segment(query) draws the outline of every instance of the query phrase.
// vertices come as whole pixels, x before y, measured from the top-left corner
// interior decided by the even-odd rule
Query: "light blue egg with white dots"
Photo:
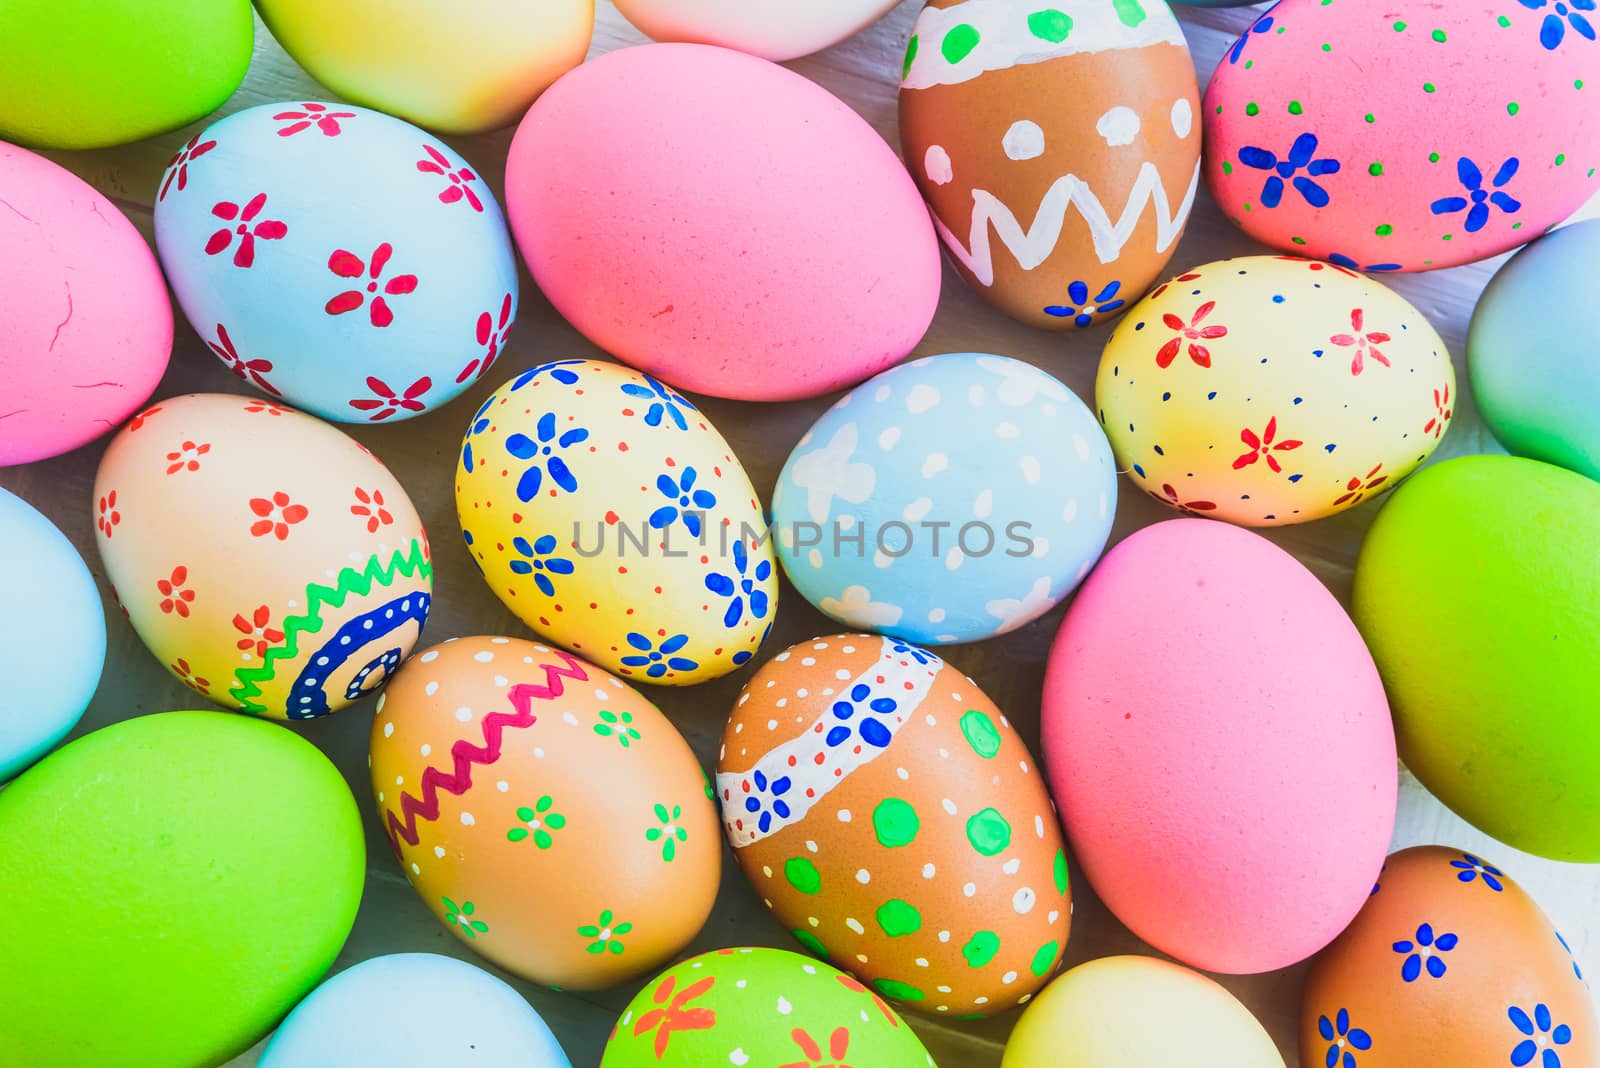
[[[1063,383],[1027,363],[998,355],[963,353],[917,359],[874,377],[847,394],[817,421],[794,449],[781,472],[773,497],[773,536],[779,558],[794,587],[814,606],[844,624],[932,645],[974,641],[1009,632],[1041,616],[1071,592],[1096,562],[1110,533],[1116,502],[1116,474],[1110,446],[1088,407]]]

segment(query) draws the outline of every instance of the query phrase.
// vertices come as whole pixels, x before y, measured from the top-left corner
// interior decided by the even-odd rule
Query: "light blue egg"
[[[284,1019],[259,1060],[259,1068],[446,1068],[570,1068],[570,1063],[549,1027],[516,990],[486,971],[458,959],[427,953],[407,953],[375,957],[345,970],[317,987]]]
[[[14,776],[58,744],[77,723],[98,687],[105,657],[106,635],[102,602],[89,571],[78,552],[52,522],[14,494],[0,488],[0,783]]]
[[[872,378],[849,393],[817,421],[792,452],[773,491],[773,534],[782,566],[799,592],[822,612],[848,625],[931,644],[973,641],[1008,632],[1044,614],[1075,588],[1101,554],[1113,520],[1117,486],[1111,448],[1090,410],[1063,383],[1028,364],[1001,356],[967,353],[918,359]]]
[[[155,206],[156,241],[163,267],[188,321],[214,353],[248,384],[330,420],[350,422],[398,421],[441,406],[482,376],[497,358],[517,312],[516,261],[502,211],[479,174],[438,137],[393,117],[352,105],[297,102],[252,107],[216,122],[181,148],[163,177]]]
[[[1600,262],[1600,219],[1562,228],[1534,242],[1507,262],[1486,288],[1475,311],[1468,338],[1468,366],[1476,401],[1495,436],[1512,453],[1556,464],[1600,481],[1600,355],[1595,339],[1600,336],[1600,307],[1594,296],[1595,269]]]

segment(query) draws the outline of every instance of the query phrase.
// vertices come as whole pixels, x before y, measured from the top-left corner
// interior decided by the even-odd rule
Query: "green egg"
[[[77,739],[22,774],[0,796],[0,1063],[58,1068],[219,1064],[251,1046],[312,988],[331,965],[353,924],[364,881],[364,844],[358,808],[339,771],[310,744],[282,726],[226,713],[183,711],[133,718]]]
[[[0,138],[36,147],[71,149],[98,148],[142,139],[185,125],[217,109],[242,82],[249,64],[253,43],[253,15],[249,0],[3,0],[0,4]]]
[[[1353,615],[1380,669],[1394,713],[1400,757],[1424,785],[1459,815],[1508,845],[1552,860],[1600,862],[1600,565],[1600,483],[1540,461],[1502,456],[1470,456],[1427,468],[1403,484],[1377,517],[1362,547],[1355,576]]]

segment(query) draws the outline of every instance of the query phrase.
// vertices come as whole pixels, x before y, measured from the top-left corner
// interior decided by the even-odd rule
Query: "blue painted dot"
[[[1212,391],[1208,393],[1207,398],[1209,400],[1214,400],[1217,395],[1216,391]]]
[[[1335,444],[1330,443],[1330,444],[1325,445],[1325,451],[1330,454],[1334,452],[1336,448]]]
[[[1165,455],[1164,451],[1160,445],[1153,446],[1153,450],[1157,455],[1161,456]]]
[[[850,731],[848,727],[840,726],[836,726],[829,731],[826,737],[826,741],[829,746],[837,746],[850,737]]]
[[[1163,394],[1162,399],[1164,402],[1170,400],[1171,396],[1170,391],[1164,391]]]
[[[1297,406],[1303,402],[1303,398],[1299,397],[1294,397],[1292,403]]]
[[[1303,474],[1293,474],[1287,479],[1292,483],[1296,483],[1303,478]]]
[[[881,748],[886,748],[892,738],[889,731],[880,721],[870,719],[863,722],[860,729],[860,733],[863,740],[874,746]]]
[[[1134,328],[1136,332],[1140,331],[1144,328],[1145,324],[1142,320],[1136,324]]]
[[[1285,297],[1281,295],[1274,295],[1272,299],[1274,303],[1281,304],[1285,302]]]
[[[1142,478],[1147,477],[1145,472],[1141,465],[1137,464],[1133,464],[1133,470]]]
[[[1313,351],[1313,355],[1318,358],[1321,358],[1324,354],[1324,350],[1318,349]]]

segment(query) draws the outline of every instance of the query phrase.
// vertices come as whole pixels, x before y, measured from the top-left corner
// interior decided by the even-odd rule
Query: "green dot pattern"
[[[920,930],[922,925],[921,915],[917,909],[909,903],[900,899],[891,899],[876,909],[876,918],[880,927],[889,937],[899,937],[912,934]]]
[[[1032,13],[1028,16],[1027,23],[1030,32],[1036,37],[1052,43],[1060,43],[1066,39],[1073,27],[1073,20],[1064,12],[1057,9],[1047,8]]]
[[[976,27],[966,23],[961,23],[951,28],[945,35],[940,45],[940,50],[946,61],[953,65],[966,58],[979,43],[980,35]]]
[[[902,69],[902,80],[908,75],[912,65],[914,62],[919,50],[920,40],[919,36],[913,34],[908,43]]]
[[[1124,25],[1133,28],[1141,24],[1148,17],[1140,0],[1113,0],[1113,5],[1117,15]]]
[[[816,895],[821,887],[821,875],[813,862],[803,857],[793,857],[784,863],[784,874],[786,879],[793,888],[802,893],[810,895]]]
[[[973,815],[967,822],[966,831],[969,842],[976,851],[984,856],[994,856],[1006,848],[1011,842],[1011,829],[1009,824],[999,812],[992,807],[988,807]]]
[[[1040,946],[1034,955],[1030,964],[1030,971],[1037,977],[1043,978],[1052,968],[1061,949],[1057,941],[1053,940]]]
[[[812,932],[802,929],[797,929],[792,932],[793,937],[805,947],[810,953],[819,958],[825,959],[828,955],[827,950],[820,941]]]
[[[902,1001],[919,1001],[924,1000],[925,996],[923,992],[913,985],[892,979],[884,978],[874,979],[873,984],[882,995],[889,998]]]
[[[971,968],[980,968],[990,963],[999,952],[1000,942],[998,935],[991,931],[978,931],[962,948],[962,954]]]
[[[907,846],[914,841],[920,828],[920,822],[914,807],[900,798],[885,798],[875,807],[872,818],[875,834],[879,843],[887,848],[897,848]]]
[[[960,720],[960,729],[971,748],[983,759],[992,759],[997,755],[1001,746],[1001,735],[993,720],[985,712],[973,709],[964,713]]]
[[[1068,892],[1070,884],[1070,878],[1067,860],[1064,850],[1058,849],[1054,862],[1054,881],[1058,894],[1065,896]]]

